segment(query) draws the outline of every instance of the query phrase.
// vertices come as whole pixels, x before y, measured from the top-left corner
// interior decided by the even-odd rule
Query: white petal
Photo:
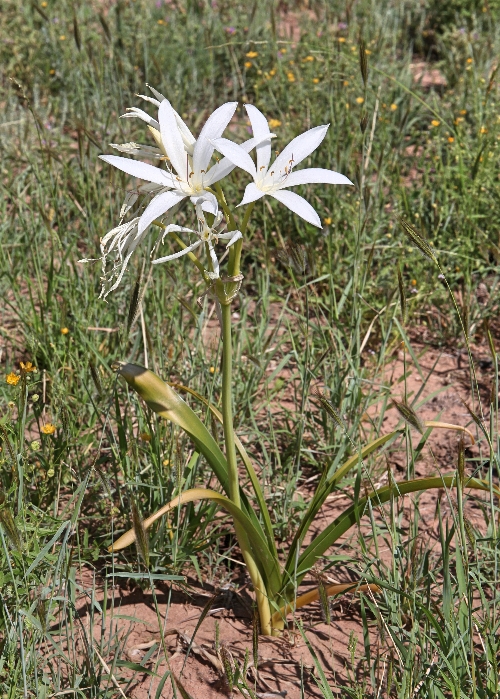
[[[130,118],[137,117],[141,119],[150,125],[159,130],[159,124],[154,118],[150,117],[147,113],[142,110],[138,108],[132,107],[134,108],[127,108],[126,114],[122,114],[120,118]]]
[[[245,191],[244,196],[242,200],[238,206],[241,206],[252,202],[261,198],[266,194],[262,190],[257,187],[253,182],[247,185]]]
[[[206,122],[196,142],[193,155],[193,168],[197,178],[201,170],[207,171],[214,149],[214,147],[211,141],[220,137],[226,128],[234,113],[237,106],[237,102],[233,102],[224,104],[212,113]]]
[[[173,177],[168,173],[154,166],[138,161],[118,156],[108,155],[100,155],[99,158],[128,174],[135,177],[167,187],[174,187]]]
[[[217,278],[219,275],[219,268],[220,270],[219,262],[214,249],[213,245],[211,241],[208,241],[209,253],[211,258],[213,269],[213,273],[217,275]]]
[[[208,192],[204,192],[202,196],[195,196],[191,197],[191,202],[195,205],[201,204],[202,210],[217,215],[218,209],[218,205],[216,197],[212,193]]]
[[[223,138],[213,139],[213,144],[217,150],[234,163],[234,165],[246,171],[255,178],[257,174],[253,160],[243,148],[230,140]]]
[[[320,228],[322,228],[320,219],[317,213],[311,205],[303,198],[295,193],[284,190],[280,190],[270,194],[272,196],[290,209],[290,210],[298,215],[308,222]]]
[[[231,236],[232,236],[226,246],[228,248],[234,244],[235,242],[243,237],[241,232],[238,229],[237,231],[233,231],[231,232]]]
[[[158,107],[159,107],[160,103],[160,101],[151,97],[139,94],[136,95],[141,98],[143,98],[142,99],[151,103]]]
[[[245,107],[251,123],[254,136],[260,143],[256,148],[257,160],[257,173],[265,174],[271,158],[271,135],[266,117],[254,106],[247,104]]]
[[[305,184],[314,184],[318,183],[335,184],[341,184],[354,185],[348,178],[341,174],[331,170],[319,168],[308,168],[295,172],[293,172],[284,179],[280,187],[288,187]]]
[[[320,144],[324,138],[328,129],[328,125],[316,127],[298,136],[292,140],[278,156],[271,167],[275,174],[275,179],[280,173],[285,174],[285,169],[288,170],[290,166],[294,167],[313,152]]]
[[[191,252],[201,245],[202,240],[198,240],[193,244],[187,247],[182,250],[170,255],[154,260],[151,264],[158,264],[178,258]]]
[[[186,152],[181,134],[176,121],[175,113],[170,103],[165,99],[160,105],[158,115],[162,142],[169,158],[178,175],[184,180],[189,173],[188,157]]]
[[[192,156],[194,147],[196,140],[186,124],[178,113],[177,113],[175,109],[173,111],[176,119],[177,125],[181,134],[184,144],[184,146],[188,153]]]
[[[148,84],[146,82],[147,87],[150,89],[160,103],[166,99],[163,94],[162,94],[159,92],[154,88]]]
[[[152,222],[182,200],[186,195],[181,192],[175,190],[162,193],[153,198],[153,199],[147,207],[139,220],[138,229],[140,235]]]
[[[220,162],[211,167],[207,174],[203,179],[205,186],[211,186],[232,172],[236,165],[230,161],[226,156]],[[252,138],[239,145],[247,154],[261,142],[258,138]],[[276,137],[273,132],[269,137]]]

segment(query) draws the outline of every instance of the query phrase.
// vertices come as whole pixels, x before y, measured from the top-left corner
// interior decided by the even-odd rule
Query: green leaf
[[[265,536],[262,529],[256,527],[248,515],[228,498],[221,494],[205,488],[196,488],[186,491],[165,505],[153,515],[143,521],[145,531],[156,521],[170,511],[184,504],[198,500],[210,500],[225,508],[241,526],[247,537],[254,558],[257,564],[265,585],[271,596],[281,588],[281,577],[278,559],[272,555],[269,550]],[[120,537],[108,550],[113,552],[123,549],[135,541],[135,531],[133,527]]]
[[[456,487],[456,475],[449,476],[421,478],[389,485],[376,490],[354,503],[321,532],[304,551],[297,562],[296,571],[296,580],[298,584],[321,556],[346,532],[356,523],[356,511],[362,511],[370,500],[373,506],[381,505],[389,501],[391,497],[403,496],[409,493],[423,491],[435,488],[449,488]],[[475,478],[470,478],[465,482],[465,487],[490,492],[490,483]],[[294,593],[293,588],[289,585],[283,595],[288,600]],[[494,487],[495,494],[500,498],[500,490]],[[288,562],[286,572],[290,570]]]

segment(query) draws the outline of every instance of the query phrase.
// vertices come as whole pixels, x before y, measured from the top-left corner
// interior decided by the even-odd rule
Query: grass
[[[177,2],[159,6],[139,0],[98,7],[62,0],[21,6],[8,0],[1,17],[1,144],[0,289],[3,374],[19,373],[19,361],[32,361],[38,371],[25,373],[16,385],[0,383],[1,567],[0,687],[5,697],[48,696],[69,689],[88,697],[117,696],[116,681],[127,695],[130,680],[123,650],[126,640],[112,630],[93,642],[91,627],[100,628],[102,616],[94,583],[85,594],[78,578],[83,567],[101,575],[145,571],[132,548],[112,560],[105,548],[131,524],[133,507],[150,514],[185,489],[209,482],[207,466],[180,433],[158,421],[116,378],[111,367],[116,358],[138,362],[185,384],[217,403],[220,393],[220,357],[216,334],[207,343],[206,332],[215,325],[211,304],[196,305],[201,290],[182,263],[163,267],[150,276],[147,253],[137,257],[108,304],[98,299],[100,266],[80,265],[78,259],[97,256],[101,236],[115,225],[128,180],[96,159],[111,144],[139,139],[140,124],[117,117],[138,103],[147,82],[163,91],[192,125],[199,126],[209,111],[228,99],[252,102],[277,121],[278,147],[309,126],[332,123],[323,147],[310,163],[342,171],[358,184],[354,192],[309,187],[305,192],[326,223],[319,233],[282,208],[258,203],[254,228],[244,250],[245,277],[235,340],[237,431],[259,464],[277,535],[287,541],[304,503],[297,490],[326,468],[332,473],[353,450],[348,439],[314,397],[313,387],[323,388],[356,446],[379,434],[393,391],[385,370],[403,339],[409,348],[419,335],[434,346],[465,348],[459,320],[435,267],[417,251],[396,222],[399,214],[421,231],[437,253],[475,346],[485,350],[488,325],[497,344],[499,238],[493,218],[498,206],[498,6],[455,1],[447,15],[439,3],[359,2],[347,14],[343,3],[314,4],[319,21],[294,4],[232,3]],[[359,615],[364,632],[347,663],[342,692],[352,697],[498,697],[498,508],[494,500],[481,503],[485,525],[474,532],[459,490],[445,494],[437,513],[439,546],[421,534],[418,504],[391,502],[381,518],[368,510],[371,533],[361,529],[325,563],[352,575],[376,578],[384,589],[381,597],[362,596]],[[211,505],[190,505],[159,525],[148,540],[152,574],[175,576],[191,571],[217,585],[238,578],[229,558],[239,555]],[[479,452],[466,460],[467,473],[498,478],[498,362],[492,353],[491,385],[480,387],[484,405],[473,402],[473,411],[486,416],[486,437],[478,428]],[[126,325],[133,288],[141,273],[141,312],[129,330]],[[406,476],[410,477],[427,437],[415,453],[408,427],[404,444]],[[371,459],[369,477],[378,481],[388,469],[384,458]],[[367,48],[368,74],[364,85],[359,64],[359,33]],[[408,308],[408,324],[401,323],[397,261]],[[362,471],[344,486],[351,498],[364,491]],[[75,608],[85,600],[91,605],[90,626],[84,628]],[[238,110],[235,136],[246,136],[245,114]],[[286,33],[300,15],[301,39]],[[324,697],[336,688],[318,672]],[[392,552],[388,562],[373,554],[383,544]],[[235,199],[242,188],[234,176],[227,192]],[[412,64],[426,62],[420,83]],[[377,417],[368,422],[364,416],[375,405]],[[372,627],[376,626],[380,645],[373,645]]]

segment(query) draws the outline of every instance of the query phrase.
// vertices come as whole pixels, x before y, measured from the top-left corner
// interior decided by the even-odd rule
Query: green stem
[[[229,276],[236,276],[240,274],[240,266],[243,237],[231,247],[228,268]],[[251,202],[247,207],[245,213],[240,230],[243,236],[245,236],[246,231],[255,202]]]
[[[226,453],[226,459],[228,464],[229,476],[229,495],[232,501],[239,507],[241,506],[234,434],[233,418],[232,413],[232,338],[231,315],[231,304],[221,305],[222,313],[223,368],[222,385],[222,403],[223,425]]]

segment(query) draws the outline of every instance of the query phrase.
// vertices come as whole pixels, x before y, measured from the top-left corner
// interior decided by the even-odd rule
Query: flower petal
[[[218,205],[216,197],[210,192],[205,192],[200,196],[192,196],[191,201],[194,205],[201,204],[202,210],[217,215],[218,209]]]
[[[264,175],[267,171],[271,156],[271,135],[266,117],[253,105],[246,104],[245,107],[251,123],[254,136],[260,142],[256,148],[257,160],[257,173]]]
[[[171,174],[157,167],[138,161],[120,156],[106,155],[100,155],[99,158],[128,174],[135,177],[167,187],[175,187],[173,178]]]
[[[238,206],[241,206],[250,203],[259,199],[263,197],[266,194],[253,183],[249,183],[245,190],[244,196],[242,200]]]
[[[293,139],[277,157],[271,168],[275,174],[275,178],[279,173],[283,173],[291,167],[294,167],[313,152],[320,144],[324,138],[328,129],[328,125],[322,125],[309,130]]]
[[[220,152],[238,167],[248,172],[254,179],[257,174],[253,160],[243,148],[230,140],[223,138],[219,138],[212,141],[213,145]]]
[[[329,184],[341,184],[354,185],[348,178],[341,174],[331,170],[319,168],[308,168],[290,173],[283,181],[280,188],[283,187],[289,188],[288,187],[306,184],[326,183]]]
[[[175,109],[173,110],[175,117],[176,121],[183,140],[185,150],[188,154],[192,156],[196,140],[186,124],[178,113],[177,113]]]
[[[202,241],[200,239],[191,245],[177,252],[167,256],[154,260],[151,264],[158,264],[178,258],[191,252],[201,245]]]
[[[150,85],[146,83],[146,85],[152,92],[160,103],[166,99],[165,96]]]
[[[322,227],[320,219],[317,213],[311,205],[303,198],[293,192],[290,192],[286,190],[280,190],[270,194],[272,196],[292,211],[308,222],[320,228]]]
[[[127,108],[126,113],[120,116],[120,118],[130,118],[137,117],[141,119],[150,125],[159,130],[159,123],[145,112],[138,108],[132,107],[134,108]]]
[[[154,197],[143,213],[139,221],[138,228],[139,235],[156,219],[182,200],[187,195],[177,190],[162,193]]]
[[[210,186],[221,180],[221,179],[229,174],[236,166],[229,158],[224,157],[221,161],[212,166],[205,177],[203,179],[204,186]],[[247,154],[261,142],[258,138],[252,138],[239,145]],[[271,138],[275,136],[275,134],[270,134]]]
[[[237,106],[237,102],[231,102],[222,105],[212,113],[206,122],[195,144],[193,155],[193,169],[195,173],[195,177],[199,177],[200,172],[207,170],[214,150],[214,147],[211,141],[220,137],[226,128],[234,113]]]
[[[177,122],[174,111],[169,101],[166,99],[160,103],[158,114],[161,136],[164,147],[169,158],[178,175],[185,181],[189,172],[188,156],[184,147],[184,143]]]

